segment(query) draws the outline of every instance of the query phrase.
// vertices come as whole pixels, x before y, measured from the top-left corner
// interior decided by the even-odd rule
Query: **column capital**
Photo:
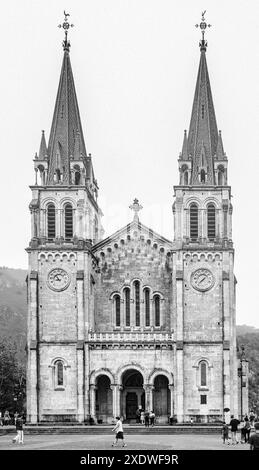
[[[97,390],[97,386],[94,384],[90,384],[90,390]]]

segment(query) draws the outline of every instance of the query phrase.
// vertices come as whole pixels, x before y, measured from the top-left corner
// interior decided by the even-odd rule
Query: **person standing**
[[[240,425],[240,421],[233,416],[235,415],[231,415],[231,420],[229,424],[231,428],[231,431],[232,445],[238,444],[237,438],[236,435],[238,428],[239,423]]]
[[[141,410],[141,414],[140,421],[141,419],[141,424],[144,424],[145,420],[145,415],[144,410]]]
[[[0,410],[0,425],[3,426],[3,420],[2,413]]]
[[[120,417],[118,416],[116,417],[117,421],[117,422],[115,426],[112,431],[116,432],[115,433],[115,438],[116,438],[115,442],[113,442],[112,446],[117,446],[119,438],[123,443],[122,447],[125,447],[126,445],[125,441],[124,440],[124,436],[122,422]]]
[[[244,420],[245,423],[244,428],[245,439],[245,443],[248,443],[250,438],[250,436],[251,426],[248,418],[247,416]]]
[[[229,428],[228,426],[224,421],[222,429],[222,435],[223,443],[224,445],[227,440],[227,444],[230,445],[229,436]]]
[[[149,411],[146,411],[145,414],[145,427],[149,427],[150,421],[150,415]]]
[[[136,412],[136,423],[139,424],[140,424],[140,417],[141,413],[139,407]]]
[[[150,416],[150,424],[153,428],[154,425],[155,419],[155,414],[153,410],[150,412],[149,418]]]
[[[250,446],[250,450],[259,450],[259,422],[255,422],[254,427],[255,429],[255,433],[251,435],[250,439],[249,440]]]
[[[10,415],[8,410],[6,410],[4,414],[4,424],[7,425],[9,424],[11,417],[10,419]]]

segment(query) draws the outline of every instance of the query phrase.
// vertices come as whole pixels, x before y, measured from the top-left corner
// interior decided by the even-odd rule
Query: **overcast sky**
[[[235,272],[237,279],[237,324],[245,323],[259,327],[258,244],[259,154],[259,0],[242,1],[178,0],[33,0],[11,0],[1,4],[1,71],[0,80],[1,106],[0,119],[1,167],[0,202],[1,224],[0,266],[27,268],[27,255],[25,250],[30,238],[30,216],[28,208],[31,196],[28,186],[34,183],[33,156],[39,149],[41,130],[45,129],[48,139],[54,107],[63,53],[62,47],[63,33],[57,26],[62,21],[65,8],[75,26],[70,32],[72,65],[87,149],[92,154],[95,172],[100,189],[99,202],[104,213],[103,222],[106,237],[130,221],[133,215],[128,207],[136,196],[144,207],[140,214],[141,221],[169,239],[173,239],[173,185],[178,184],[178,155],[181,150],[184,129],[188,129],[200,55],[199,48],[200,31],[195,28],[201,17],[201,11],[207,9],[206,18],[212,25],[207,35],[208,44],[207,59],[218,126],[222,131],[224,147],[229,159],[229,183],[232,187],[233,201],[233,237],[235,248]]]

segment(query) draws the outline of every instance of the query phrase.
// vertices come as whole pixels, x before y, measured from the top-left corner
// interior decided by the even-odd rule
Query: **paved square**
[[[24,445],[13,444],[12,439],[16,433],[0,436],[0,450],[15,450],[19,449],[34,450],[102,450],[121,449],[121,444],[117,447],[111,446],[115,435],[111,431],[111,435],[63,434],[42,434],[24,435]],[[125,432],[125,441],[129,450],[222,450],[230,451],[237,450],[249,450],[249,444],[228,445],[224,445],[220,435],[200,435],[196,434],[162,435],[151,435],[145,434],[127,435]]]

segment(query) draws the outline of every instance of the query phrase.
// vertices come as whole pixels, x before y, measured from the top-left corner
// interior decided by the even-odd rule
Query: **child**
[[[230,445],[229,438],[229,430],[228,426],[225,422],[223,423],[222,432],[223,443],[224,445],[227,440],[227,444]]]
[[[116,425],[115,426],[112,431],[115,431],[116,435],[116,440],[112,445],[112,446],[116,446],[118,444],[118,440],[121,439],[123,443],[123,447],[127,446],[126,445],[124,441],[123,429],[122,422],[120,418],[121,417],[116,417],[117,421]]]

